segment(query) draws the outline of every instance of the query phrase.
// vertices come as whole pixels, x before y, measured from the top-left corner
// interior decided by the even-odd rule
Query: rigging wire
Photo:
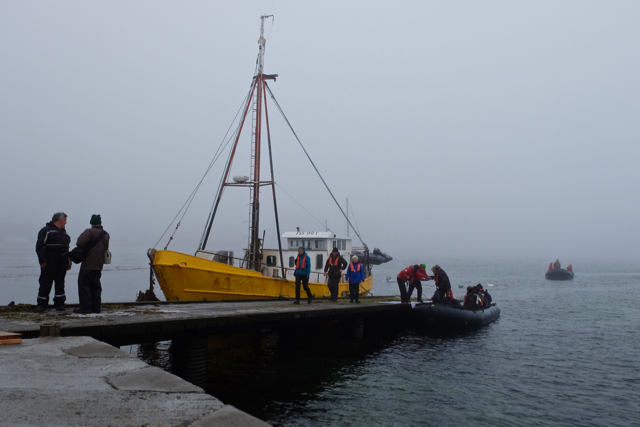
[[[325,187],[330,194],[336,204],[343,215],[347,221],[351,226],[361,242],[365,247],[367,246],[362,239],[358,230],[352,225],[347,216],[333,194],[322,176],[316,166],[311,159],[309,155],[283,111],[270,88],[265,81],[265,86],[269,92],[274,103],[280,112],[302,149],[323,183]]]
[[[208,226],[214,213],[216,202],[215,198],[212,203],[211,209],[206,222],[204,231],[200,241],[199,248],[201,248],[206,235]],[[233,124],[240,113],[242,111],[246,108],[248,103],[251,102],[251,97],[253,90],[253,84],[252,84],[240,108],[236,114],[232,123]],[[238,124],[235,131],[227,141],[226,148],[232,140],[234,140],[241,130],[243,125],[243,121],[238,119]],[[224,174],[223,174],[220,179],[218,187],[216,194],[222,196],[224,190],[223,186]],[[229,170],[231,167],[230,161],[232,154],[232,150],[229,150],[227,160],[227,164],[229,164]]]
[[[353,216],[356,227],[354,230],[355,231],[358,233],[359,233],[359,230],[356,218],[351,205],[349,205],[349,209]]]
[[[241,105],[236,114],[215,153],[213,158],[202,177],[183,205],[153,247],[154,248],[159,244],[162,239],[182,212],[182,215],[176,226],[176,228],[172,234],[165,248],[166,249],[173,238],[180,224],[205,178],[228,145],[238,130],[227,139],[227,137],[233,125],[246,103],[246,99],[250,96],[250,91],[249,93]],[[225,140],[227,141],[225,145]]]
[[[297,204],[324,227],[326,225],[323,223],[301,204],[288,193],[282,188],[279,184],[275,183],[276,187],[277,186],[288,196]],[[331,229],[327,227],[327,229],[333,233]]]

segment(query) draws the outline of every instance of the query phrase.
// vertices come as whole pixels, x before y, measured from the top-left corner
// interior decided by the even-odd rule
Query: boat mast
[[[264,20],[273,15],[262,15],[260,37],[258,41],[259,47],[257,62],[257,71],[253,79],[249,100],[245,106],[238,133],[236,137],[224,172],[222,181],[199,248],[204,251],[211,229],[224,189],[229,186],[244,187],[250,187],[250,215],[246,263],[246,268],[258,271],[261,265],[261,240],[259,234],[260,186],[271,185],[273,189],[277,232],[281,258],[282,258],[280,236],[273,174],[266,102],[266,80],[275,80],[278,75],[267,75],[263,73],[265,48],[266,40],[264,36]],[[250,107],[252,107],[251,163],[249,180],[245,182],[228,182],[229,175],[242,129],[246,120]],[[271,173],[271,181],[261,182],[260,177],[262,124],[263,116],[263,107],[269,141]]]

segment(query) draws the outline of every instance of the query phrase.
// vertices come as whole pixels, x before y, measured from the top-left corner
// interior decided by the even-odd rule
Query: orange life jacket
[[[301,255],[297,255],[299,256],[296,258],[296,269],[300,269],[304,270],[306,267],[306,255],[305,253],[302,257],[302,266],[300,266],[300,261]]]
[[[356,271],[352,262],[351,264],[350,262],[351,270],[352,273]],[[357,271],[359,272],[361,268],[361,265],[363,264],[358,263]]]
[[[335,263],[332,264],[332,259],[334,259],[333,257],[329,257],[328,262],[329,266],[333,266],[336,267],[339,265],[339,258],[341,257],[335,257]]]

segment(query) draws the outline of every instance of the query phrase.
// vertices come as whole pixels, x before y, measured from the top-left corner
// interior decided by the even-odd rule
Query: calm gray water
[[[503,313],[499,321],[478,332],[447,338],[430,337],[408,329],[381,325],[337,324],[301,331],[278,331],[220,336],[210,340],[211,353],[207,392],[276,426],[640,426],[640,270],[639,266],[583,265],[574,262],[575,280],[568,282],[545,281],[543,274],[550,260],[514,262],[449,259],[436,261],[449,273],[456,298],[462,296],[464,287],[480,282],[488,288]],[[25,248],[24,253],[3,250],[0,265],[0,305],[10,301],[34,303],[37,290],[37,267],[34,254]],[[115,262],[103,274],[104,301],[129,301],[148,284],[147,261],[144,253],[114,254]],[[396,261],[376,268],[375,295],[398,295],[397,284],[384,281],[387,276],[394,278],[406,262]],[[168,342],[131,348],[149,362],[169,369]],[[75,287],[73,269],[66,293],[73,303]],[[426,282],[427,295],[434,290],[430,282]]]

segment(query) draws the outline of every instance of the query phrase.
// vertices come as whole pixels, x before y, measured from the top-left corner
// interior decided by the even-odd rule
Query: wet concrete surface
[[[254,426],[266,426],[267,424],[204,393],[202,389],[160,369],[148,365],[136,357],[116,348],[88,337],[24,339],[21,344],[0,345],[0,425],[7,426]]]

